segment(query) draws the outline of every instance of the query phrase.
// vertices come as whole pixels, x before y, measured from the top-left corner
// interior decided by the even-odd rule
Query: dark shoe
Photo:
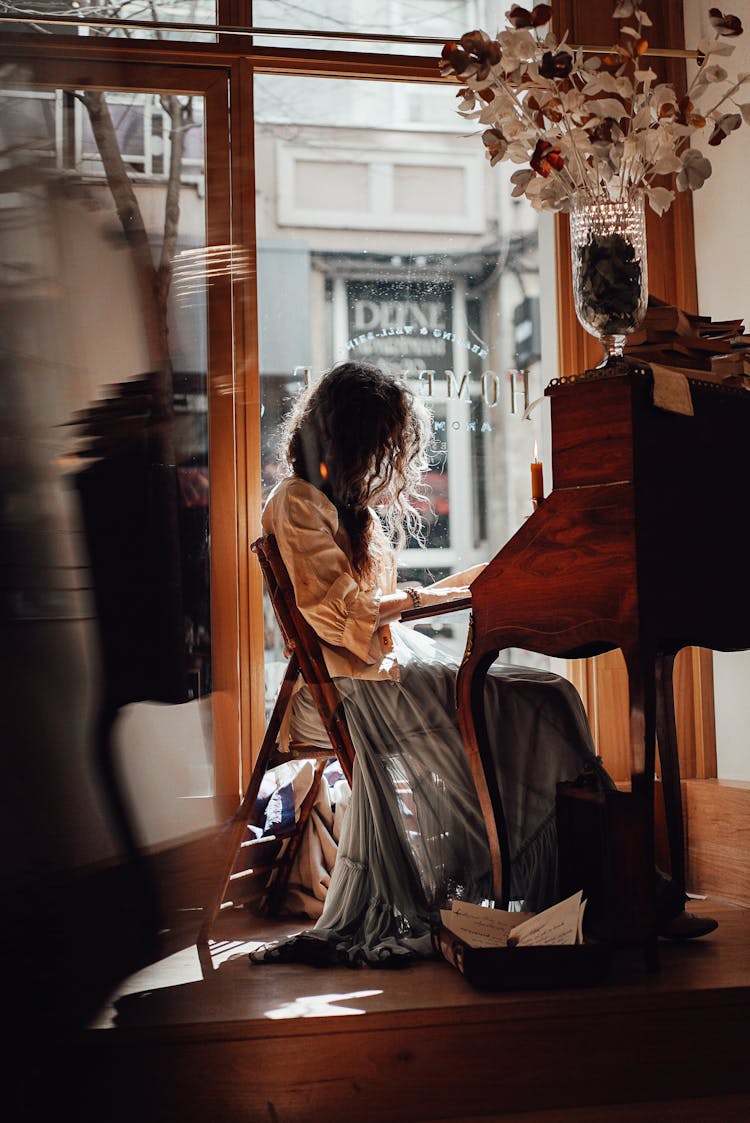
[[[719,923],[714,919],[682,911],[659,924],[658,933],[661,937],[674,940],[683,940],[701,937],[710,933],[717,929]]]

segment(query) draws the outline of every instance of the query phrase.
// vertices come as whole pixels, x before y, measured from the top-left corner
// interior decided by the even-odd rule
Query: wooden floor
[[[201,964],[195,948],[184,950],[126,981],[75,1047],[76,1068],[86,1074],[75,1115],[78,1120],[245,1123],[413,1123],[534,1119],[558,1123],[640,1120],[744,1121],[750,1117],[750,910],[703,901],[690,904],[720,919],[719,931],[704,939],[683,944],[660,942],[661,971],[647,974],[638,949],[619,951],[608,983],[589,989],[488,993],[475,992],[455,969],[440,961],[423,962],[398,971],[250,964],[246,952],[263,940],[300,927],[293,922],[262,926],[243,909],[222,915],[209,962]]]

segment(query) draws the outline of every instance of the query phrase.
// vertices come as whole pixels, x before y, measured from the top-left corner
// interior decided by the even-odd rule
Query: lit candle
[[[534,458],[530,465],[531,469],[531,482],[532,492],[531,496],[535,506],[544,499],[543,469],[543,465],[538,456],[538,448],[537,443],[535,440],[534,451]]]

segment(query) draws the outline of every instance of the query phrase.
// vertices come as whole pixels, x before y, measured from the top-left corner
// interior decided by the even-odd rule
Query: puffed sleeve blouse
[[[383,560],[375,577],[364,585],[360,583],[351,565],[347,532],[340,524],[337,509],[321,491],[304,480],[291,476],[280,480],[269,497],[263,510],[262,523],[264,533],[274,535],[294,588],[298,607],[319,638],[328,670],[333,678],[339,676],[372,679],[399,678],[390,627],[379,624],[379,606],[382,595],[396,591],[396,571],[395,558],[378,520],[374,515],[374,533],[379,536]]]

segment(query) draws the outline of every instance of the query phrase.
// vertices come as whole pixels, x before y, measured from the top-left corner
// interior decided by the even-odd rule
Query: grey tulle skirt
[[[476,792],[457,723],[455,688],[458,665],[436,642],[400,624],[392,627],[401,681],[337,680],[356,751],[352,793],[322,914],[311,932],[253,952],[254,961],[278,959],[317,962],[338,961],[395,964],[417,955],[431,955],[430,914],[452,896],[480,902],[490,895],[490,856]],[[609,783],[596,758],[583,705],[573,685],[557,674],[495,663],[485,681],[485,710],[509,837],[511,898],[525,909],[541,910],[558,900],[555,786],[593,768]]]

